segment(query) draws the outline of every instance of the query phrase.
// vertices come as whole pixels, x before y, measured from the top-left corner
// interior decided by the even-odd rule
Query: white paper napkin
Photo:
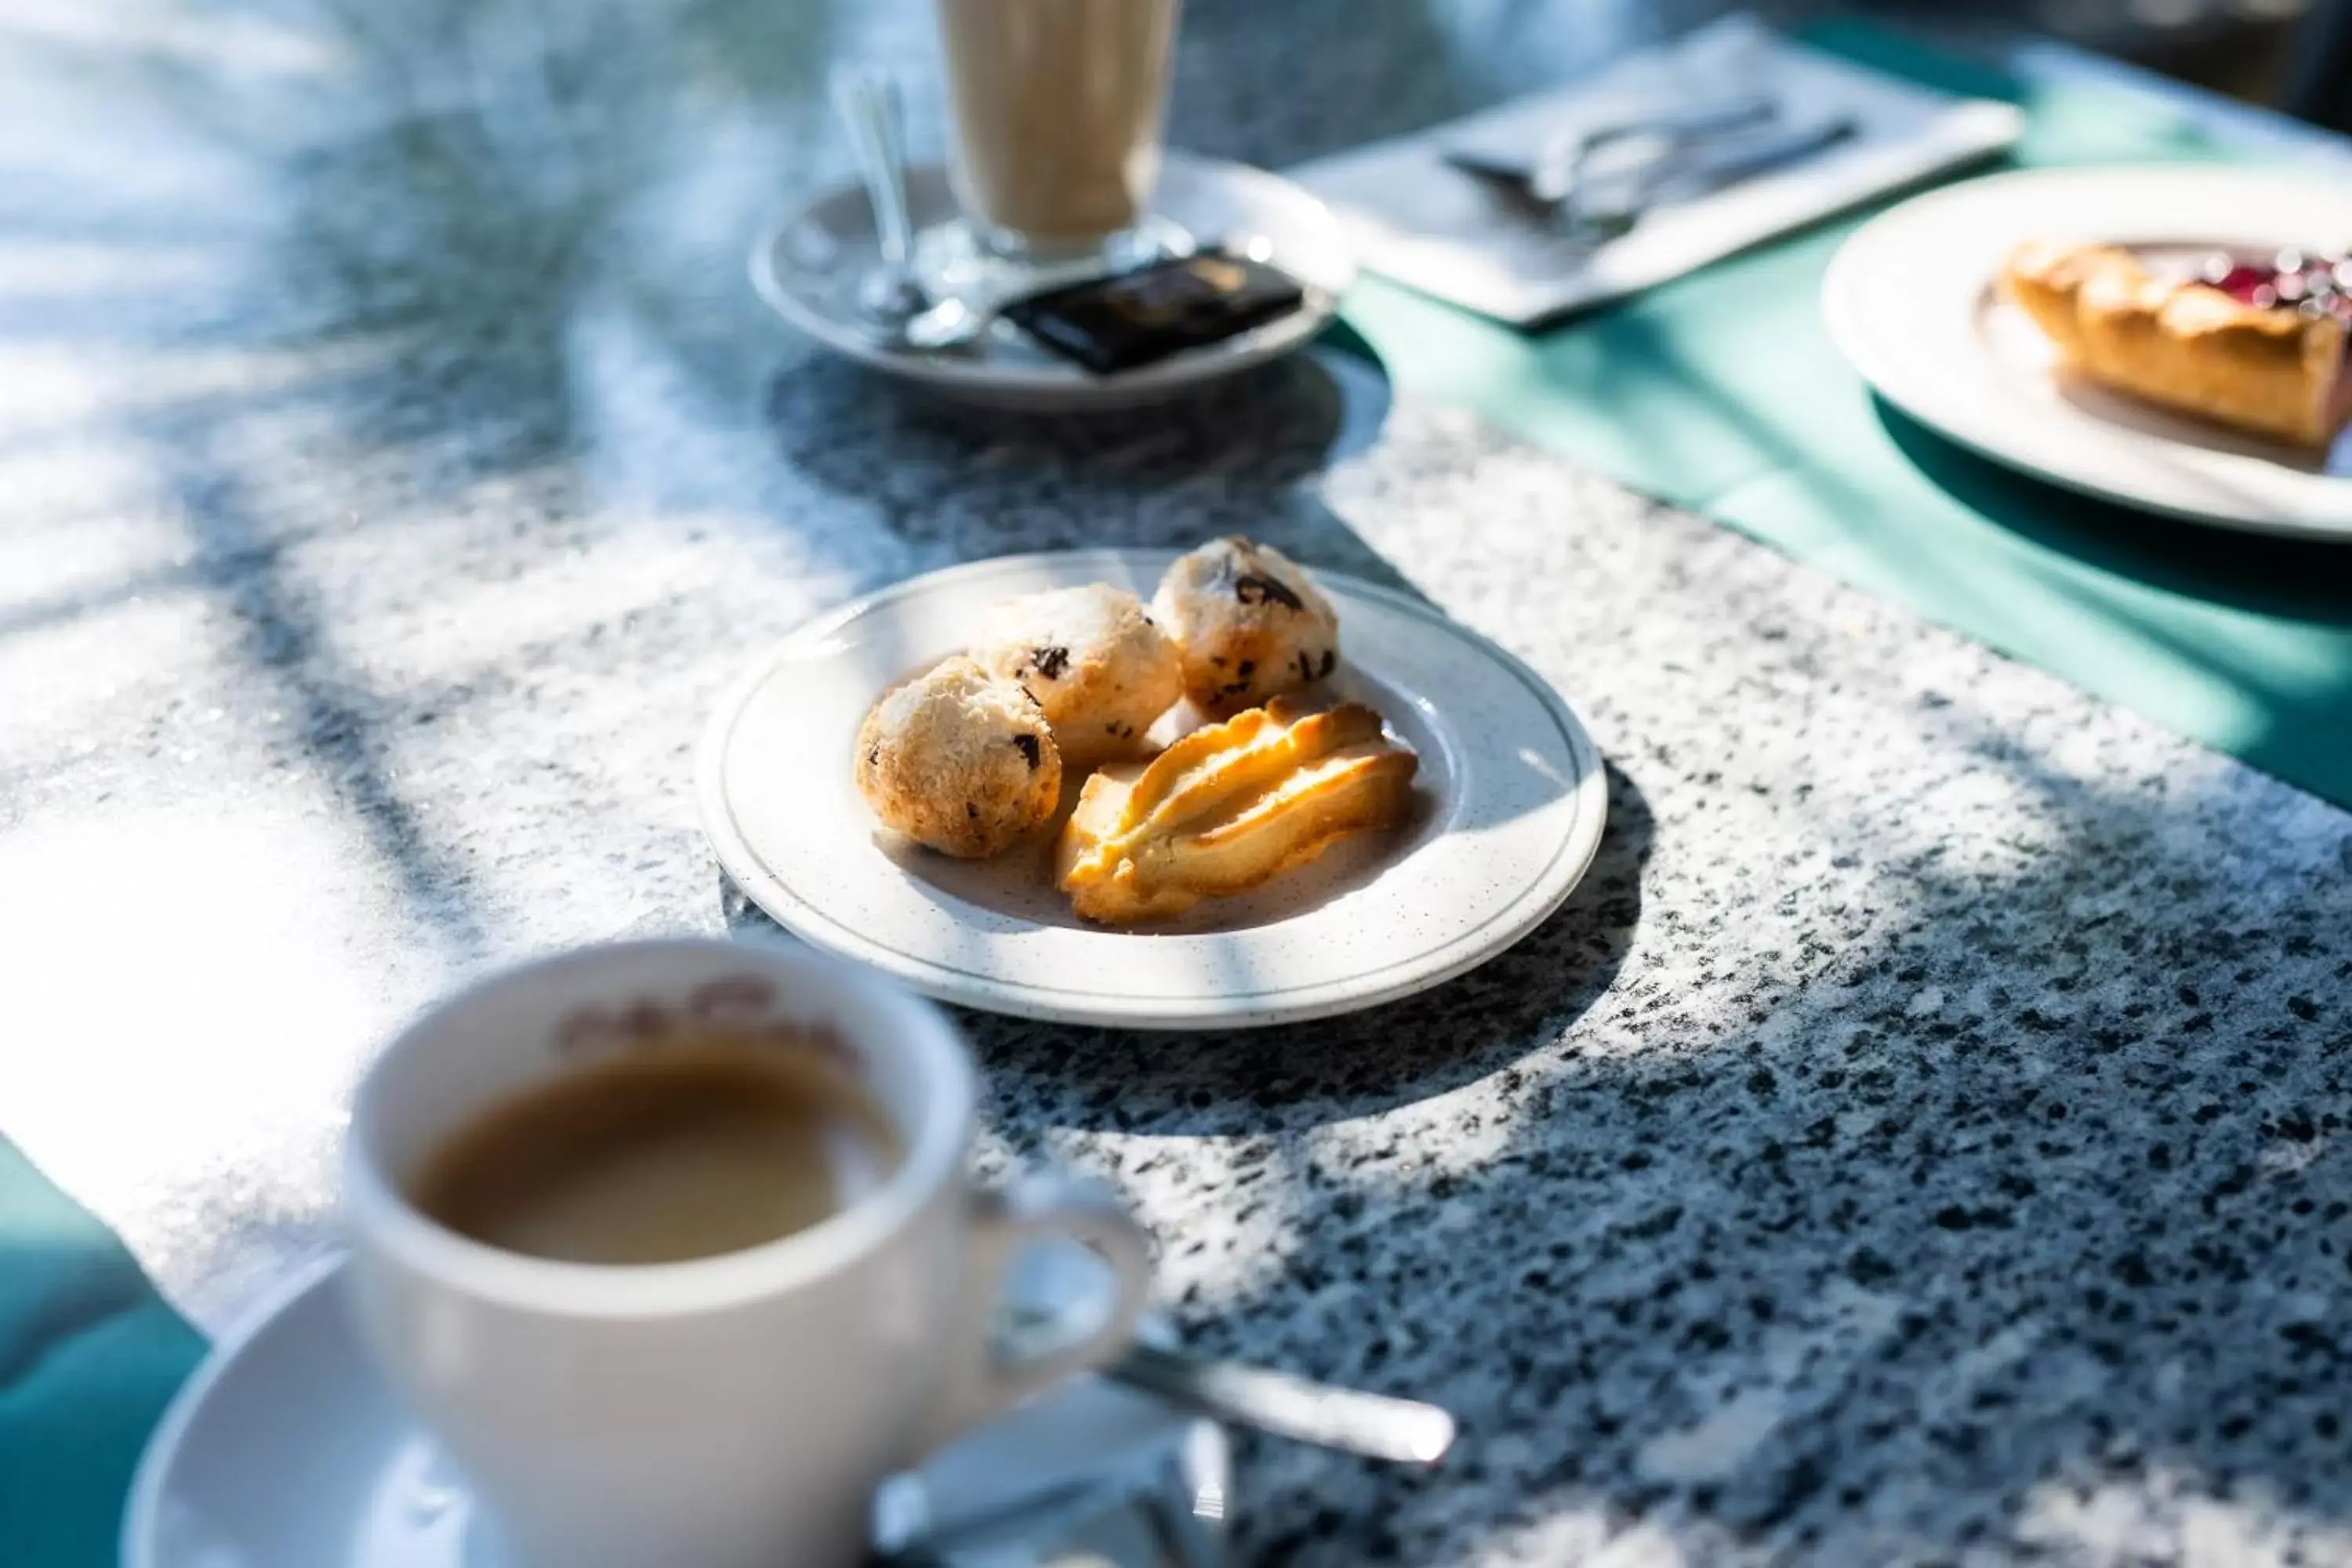
[[[1523,326],[1657,284],[1740,249],[1884,193],[2007,148],[2023,132],[2022,115],[2013,105],[1941,94],[1786,40],[1748,16],[1732,16],[1672,43],[1632,55],[1589,79],[1425,131],[1313,161],[1287,173],[1330,205],[1349,230],[1364,268],[1503,321]],[[1527,162],[1560,132],[1761,89],[1783,106],[1787,122],[1850,118],[1855,133],[1802,161],[1710,193],[1667,200],[1647,210],[1630,233],[1597,245],[1565,234],[1495,184],[1448,162],[1449,148],[1475,152],[1491,163]]]

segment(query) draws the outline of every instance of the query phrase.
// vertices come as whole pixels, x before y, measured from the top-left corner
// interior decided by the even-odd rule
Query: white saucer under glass
[[[941,396],[977,405],[1036,411],[1089,411],[1146,404],[1178,395],[1294,352],[1327,325],[1355,275],[1351,248],[1338,220],[1318,199],[1286,179],[1240,163],[1167,153],[1150,214],[1107,251],[1060,259],[994,256],[973,239],[960,215],[945,169],[929,164],[908,171],[908,205],[917,234],[915,270],[935,295],[952,294],[987,310],[1012,296],[1197,248],[1223,247],[1279,268],[1298,281],[1305,294],[1301,308],[1234,336],[1125,371],[1101,375],[1046,351],[1008,322],[998,321],[969,348],[932,353],[890,347],[879,342],[856,308],[857,284],[879,258],[873,214],[861,186],[841,186],[820,195],[764,234],[751,255],[751,278],[761,297],[785,321],[836,353]]]
[[[967,218],[956,216],[919,230],[913,245],[913,265],[919,280],[934,299],[953,296],[978,309],[993,310],[1013,300],[1055,287],[1119,273],[1168,258],[1188,256],[1201,246],[1188,228],[1162,214],[1154,213],[1106,241],[1066,255],[1039,254],[1007,255],[986,245]]]

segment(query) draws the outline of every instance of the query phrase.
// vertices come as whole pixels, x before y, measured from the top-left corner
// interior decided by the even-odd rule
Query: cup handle
[[[928,1453],[967,1429],[1045,1388],[1110,1359],[1130,1339],[1147,1297],[1151,1275],[1151,1237],[1111,1191],[1097,1184],[1041,1175],[971,1194],[966,1237],[969,1262],[945,1387],[923,1426],[917,1452]],[[1083,1243],[1107,1266],[1087,1289],[1045,1311],[1009,1312],[1004,1292],[1014,1262],[1032,1246],[1063,1240]]]

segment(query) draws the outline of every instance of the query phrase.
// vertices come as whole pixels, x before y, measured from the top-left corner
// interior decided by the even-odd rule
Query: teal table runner
[[[204,1340],[162,1300],[115,1236],[47,1181],[9,1142],[0,1138],[0,1561],[15,1568],[101,1568],[116,1560],[116,1534],[123,1497],[142,1444],[171,1396],[205,1352]]]
[[[1874,399],[1829,342],[1818,300],[1828,259],[1868,212],[1810,229],[1542,333],[1524,334],[1374,278],[1351,295],[1346,316],[1402,390],[1456,405],[1658,498],[1702,513],[2341,805],[2352,805],[2352,548],[2265,538],[2158,519],[2046,486],[1961,450]],[[1927,54],[1859,26],[1833,26],[1809,36],[1817,45],[1938,87],[2021,102],[2030,131],[2009,164],[2026,167],[2217,156],[2182,112],[2147,98],[2089,86],[2031,87]]]

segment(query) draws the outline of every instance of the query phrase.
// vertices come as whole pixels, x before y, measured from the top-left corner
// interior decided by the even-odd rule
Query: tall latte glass
[[[1180,0],[937,0],[953,128],[952,181],[971,239],[981,252],[1003,261],[1048,266],[1147,255],[1154,244],[1142,227],[1160,166],[1162,118]]]

